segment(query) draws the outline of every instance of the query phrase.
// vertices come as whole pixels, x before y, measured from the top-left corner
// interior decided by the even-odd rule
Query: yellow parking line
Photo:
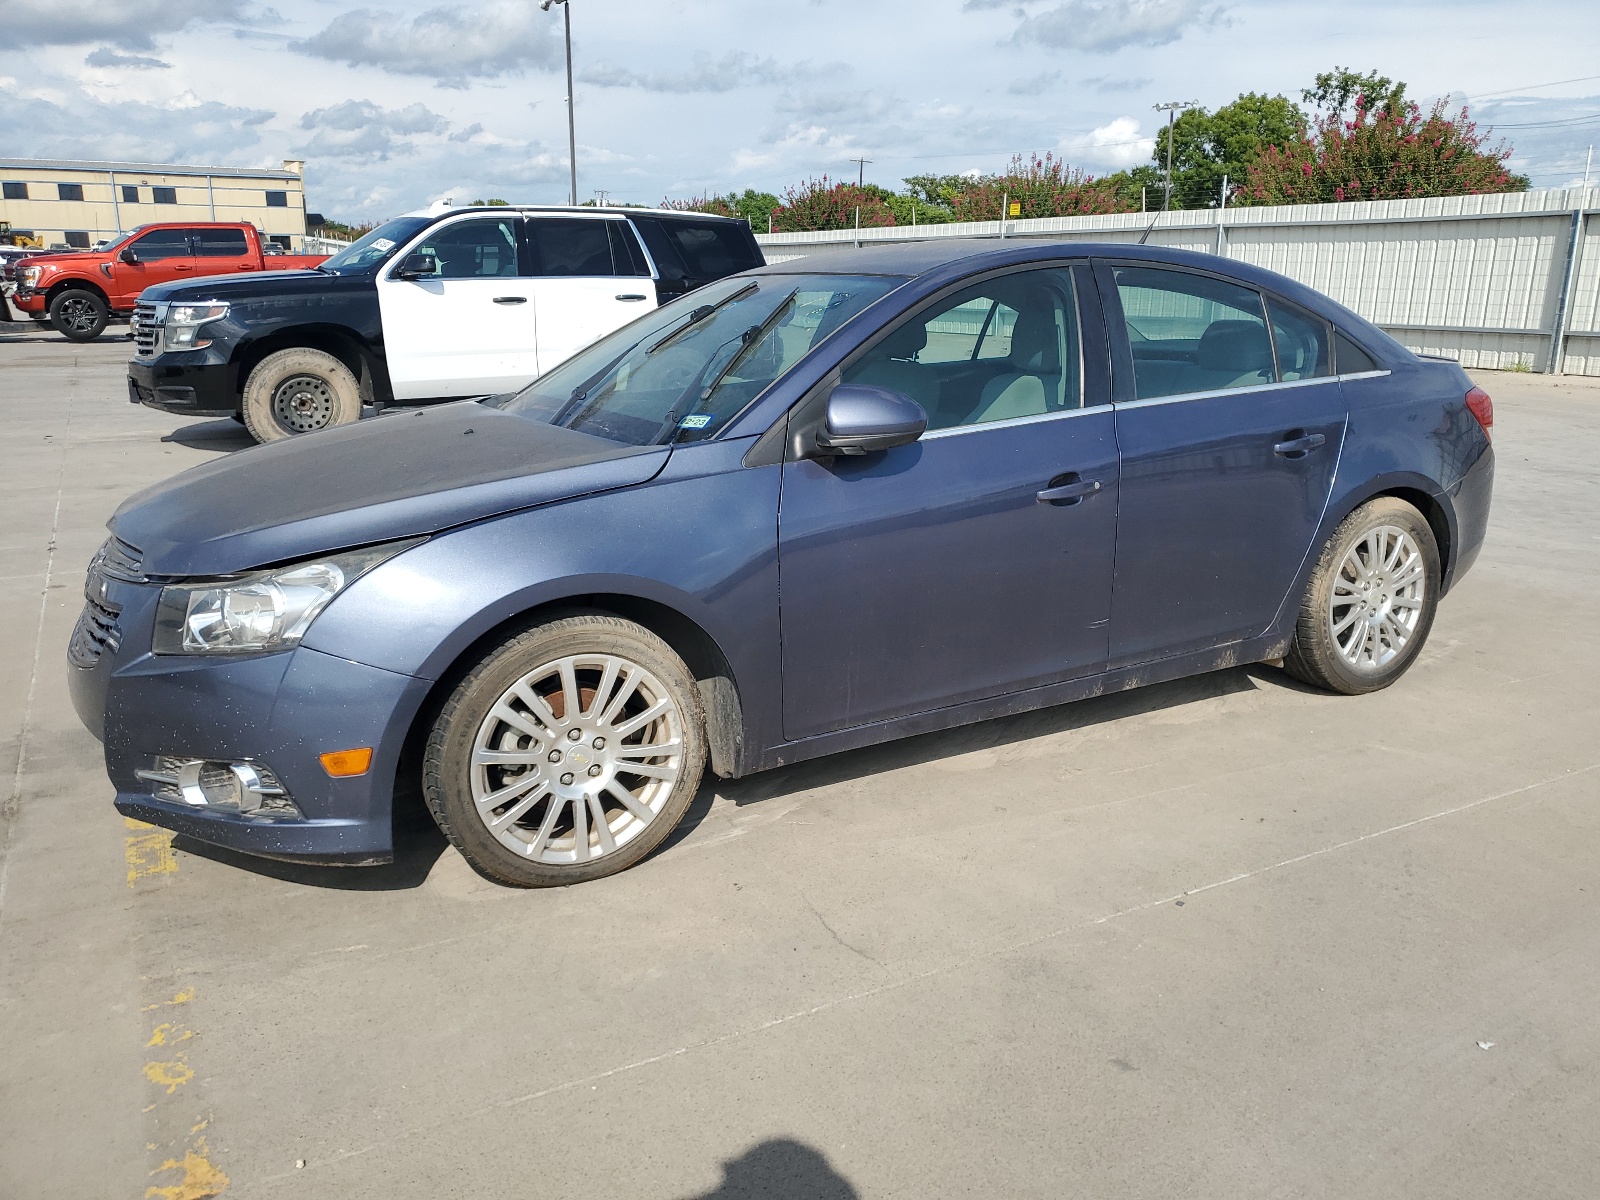
[[[125,839],[125,854],[127,865],[127,884],[133,888],[139,879],[164,874],[176,874],[177,862],[172,846],[172,833],[125,816],[125,825],[129,831]]]
[[[182,1171],[181,1177],[174,1183],[163,1186],[152,1185],[146,1188],[145,1200],[208,1200],[221,1194],[227,1189],[230,1183],[229,1177],[208,1160],[209,1151],[204,1138],[200,1137],[186,1151],[183,1160],[169,1158],[151,1173],[152,1177],[165,1173]]]

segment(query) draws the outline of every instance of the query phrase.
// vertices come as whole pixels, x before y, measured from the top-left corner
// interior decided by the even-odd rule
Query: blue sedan
[[[635,321],[514,394],[400,413],[210,462],[129,499],[88,572],[87,604],[68,651],[72,691],[82,720],[101,740],[121,813],[243,852],[297,860],[373,864],[391,859],[393,796],[417,785],[443,831],[481,874],[511,886],[563,885],[609,875],[646,857],[680,821],[706,772],[732,778],[832,752],[1237,664],[1276,662],[1306,683],[1352,695],[1389,686],[1417,659],[1442,597],[1475,560],[1485,534],[1492,485],[1491,402],[1454,363],[1422,360],[1340,305],[1277,274],[1208,256],[1139,246],[947,242],[822,254],[724,279]]]

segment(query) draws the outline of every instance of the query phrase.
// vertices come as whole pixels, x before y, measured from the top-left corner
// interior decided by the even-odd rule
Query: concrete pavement
[[[1600,477],[1587,450],[1600,439],[1600,382],[1482,374],[1497,403],[1499,474],[1490,545],[1442,610],[1423,658],[1396,688],[1359,700],[1312,693],[1266,667],[1244,668],[894,744],[707,788],[671,846],[624,876],[558,892],[517,893],[481,881],[431,829],[412,829],[393,868],[342,871],[249,861],[129,825],[111,809],[96,742],[79,728],[66,696],[63,651],[106,516],[131,491],[246,443],[231,422],[187,422],[126,404],[121,339],[84,346],[0,332],[0,735],[0,952],[0,1195],[23,1197],[710,1197],[1588,1197],[1600,1192],[1600,737]]]

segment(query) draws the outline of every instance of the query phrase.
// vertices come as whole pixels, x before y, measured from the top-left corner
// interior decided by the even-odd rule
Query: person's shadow
[[[822,1153],[793,1139],[770,1139],[754,1146],[738,1157],[723,1163],[723,1179],[715,1190],[687,1200],[859,1200],[858,1194],[849,1181],[835,1171]]]

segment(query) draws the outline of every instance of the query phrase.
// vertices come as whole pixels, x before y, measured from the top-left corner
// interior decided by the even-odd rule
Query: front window
[[[848,319],[905,281],[898,277],[805,275],[728,278],[688,295],[623,328],[564,363],[500,405],[509,413],[633,445],[657,445],[703,440],[714,435],[770,385]]]
[[[401,217],[387,222],[373,230],[320,265],[320,270],[342,275],[364,273],[385,261],[414,236],[431,223],[427,217]]]

